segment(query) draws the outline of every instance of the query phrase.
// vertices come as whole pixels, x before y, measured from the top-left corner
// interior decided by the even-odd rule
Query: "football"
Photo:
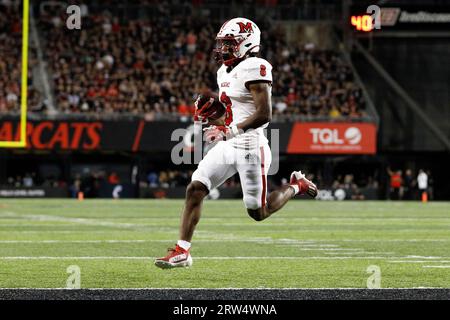
[[[224,116],[226,109],[225,105],[221,102],[217,96],[209,94],[200,94],[195,103],[197,108],[201,109],[204,105],[210,101],[212,101],[212,102],[209,106],[204,109],[202,113],[205,114],[209,122],[213,122],[220,119],[220,118]]]

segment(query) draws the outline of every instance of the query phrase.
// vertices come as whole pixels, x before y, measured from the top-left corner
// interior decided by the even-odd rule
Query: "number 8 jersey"
[[[228,66],[222,65],[217,72],[217,79],[219,90],[219,95],[221,102],[227,106],[226,125],[235,125],[242,122],[256,112],[256,109],[252,95],[248,88],[249,83],[255,81],[265,81],[270,83],[270,98],[272,87],[272,67],[270,63],[263,59],[256,57],[250,57],[242,61],[229,72],[227,72]],[[267,123],[256,129],[248,131],[231,139],[230,143],[239,148],[255,148],[268,143],[263,130],[269,125]]]

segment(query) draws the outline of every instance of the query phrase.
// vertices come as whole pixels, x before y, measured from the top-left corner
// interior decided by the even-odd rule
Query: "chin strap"
[[[237,57],[229,59],[228,60],[224,60],[223,63],[224,65],[230,67],[228,66],[232,66],[234,65],[238,62],[239,62],[243,59],[241,58],[235,58]]]
[[[239,62],[245,59],[248,55],[252,53],[251,51],[256,48],[261,48],[261,46],[259,45],[255,45],[247,50],[247,51],[242,58],[238,57],[236,57],[226,60],[222,60],[222,63],[226,66],[232,66],[237,62]]]

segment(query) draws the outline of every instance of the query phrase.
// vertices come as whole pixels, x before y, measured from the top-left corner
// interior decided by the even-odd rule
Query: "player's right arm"
[[[271,121],[272,117],[272,110],[270,88],[270,82],[258,80],[259,81],[253,81],[246,84],[253,98],[256,110],[253,114],[241,123],[237,124],[237,129],[245,131],[249,129],[255,129]]]
[[[244,76],[243,74],[245,88],[249,91],[253,99],[255,109],[254,113],[242,122],[236,125],[240,132],[258,128],[271,121],[272,113],[271,96],[272,72],[272,66],[264,59],[254,57],[252,58],[248,58]]]

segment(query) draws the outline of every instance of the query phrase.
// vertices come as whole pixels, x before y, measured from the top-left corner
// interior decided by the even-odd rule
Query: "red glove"
[[[201,122],[202,124],[206,124],[213,111],[214,110],[208,110],[208,109],[214,101],[214,98],[210,98],[207,102],[200,106],[199,105],[200,100],[203,98],[200,94],[194,104],[195,108],[194,118],[194,122]]]
[[[210,126],[206,128],[202,131],[205,131],[205,139],[207,143],[210,143],[219,141],[224,140],[228,140],[240,134],[239,129],[235,126],[227,127],[229,126]]]

